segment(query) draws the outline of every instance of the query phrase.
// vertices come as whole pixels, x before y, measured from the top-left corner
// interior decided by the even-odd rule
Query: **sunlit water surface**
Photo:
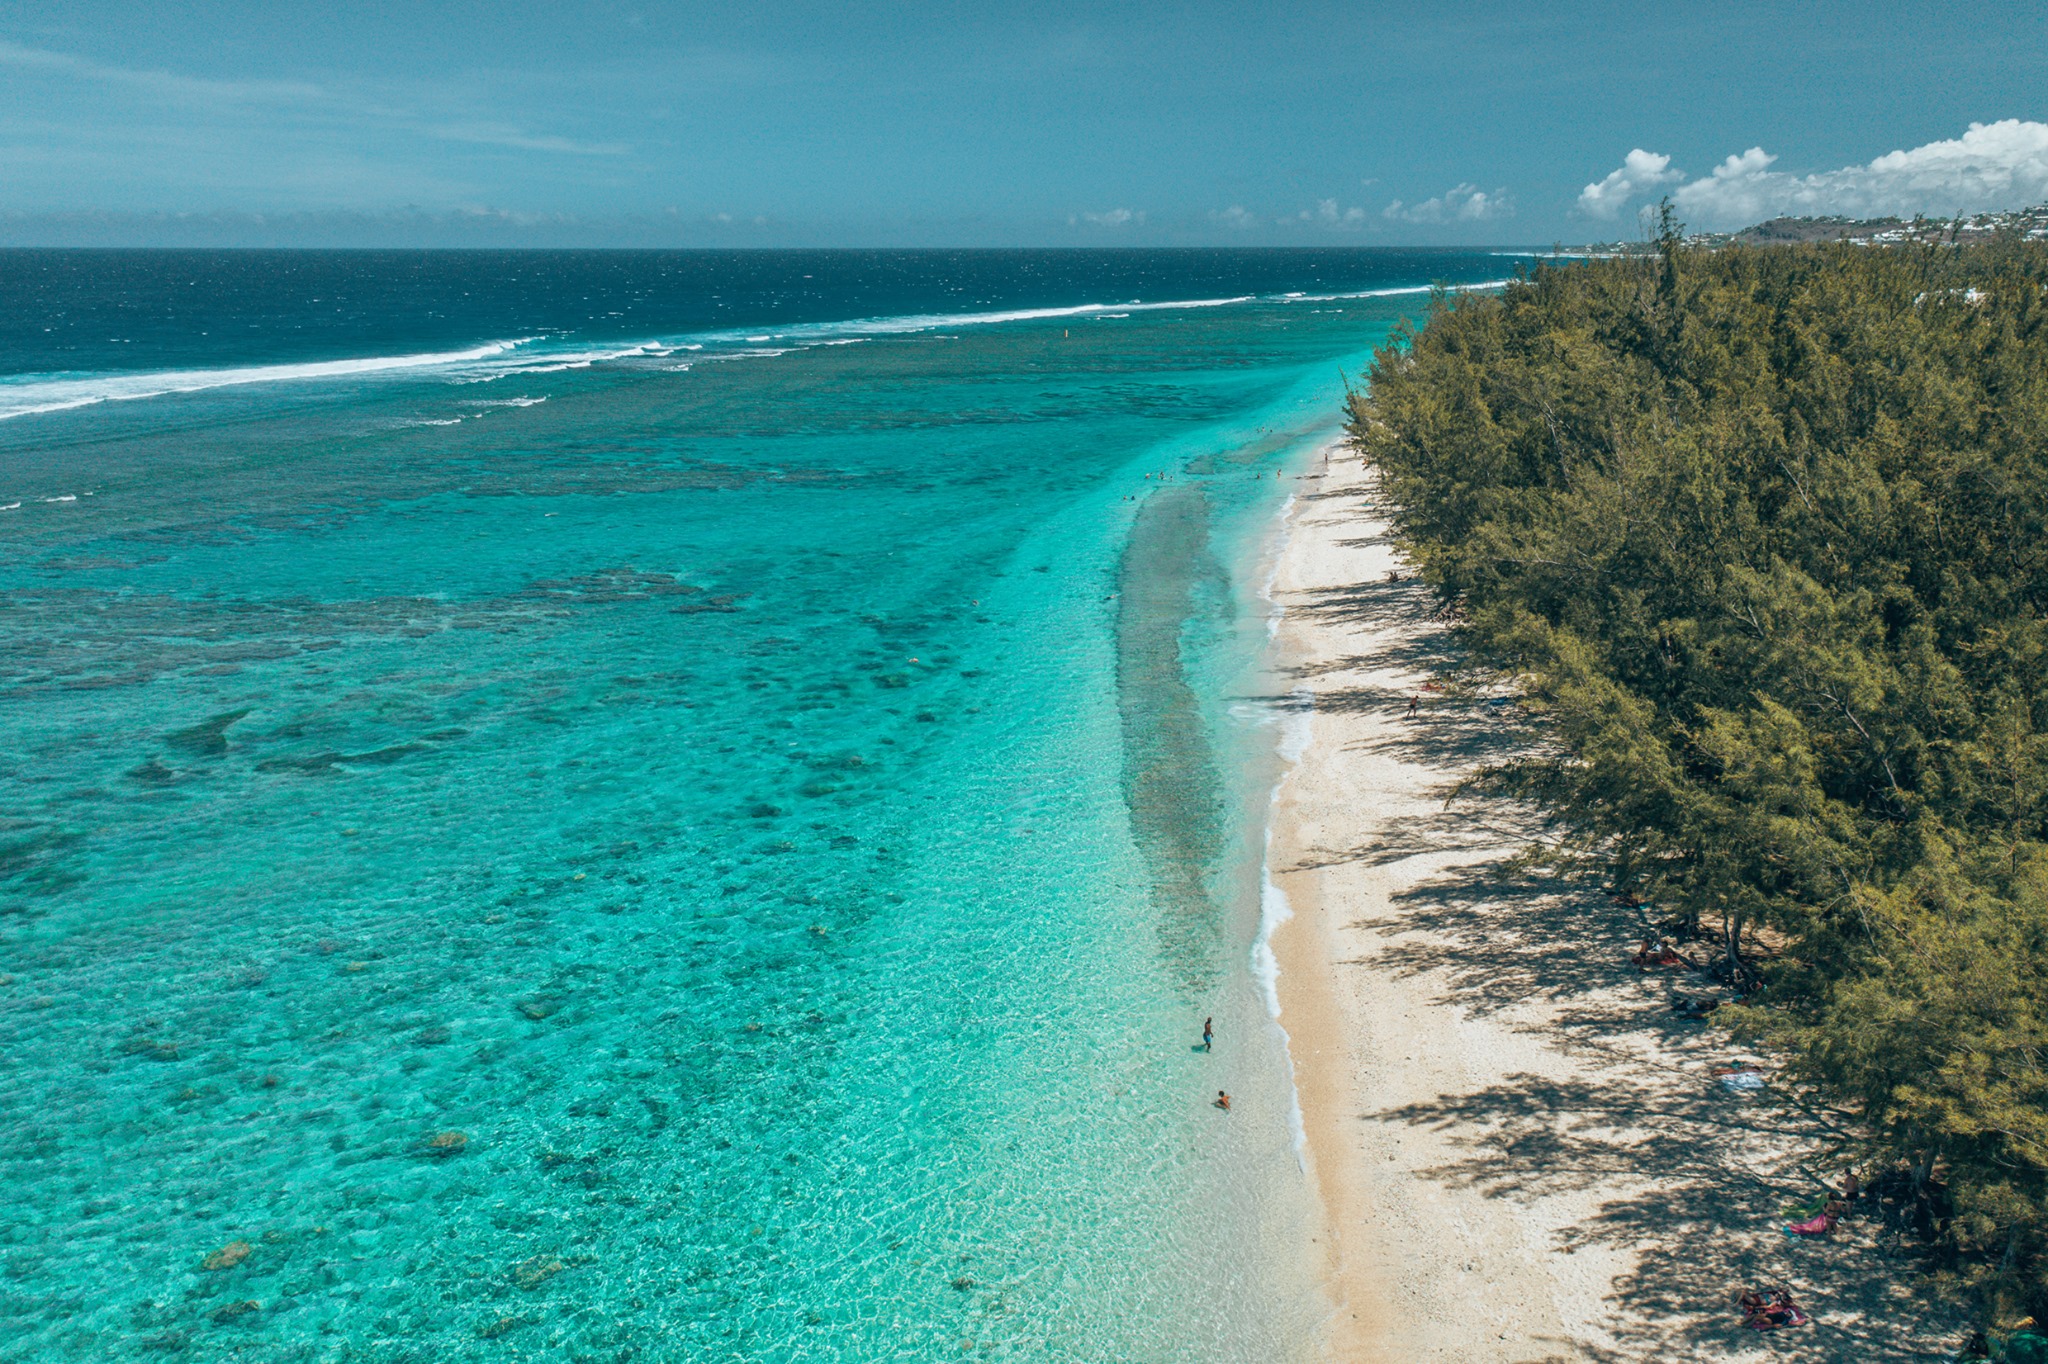
[[[917,325],[834,326],[827,299],[777,333],[563,330],[505,356],[65,406],[1,423],[0,676],[0,1119],[9,1204],[0,1224],[0,1359],[1285,1361],[1313,1356],[1327,1310],[1308,1247],[1314,1212],[1296,1155],[1285,1054],[1255,973],[1260,827],[1275,761],[1260,566],[1306,454],[1334,434],[1342,385],[1417,296],[1285,299],[1329,280],[1301,265],[1301,282],[1150,279],[1164,299],[1255,294],[1233,304],[934,323],[928,298],[899,303]],[[16,365],[15,392],[116,397],[166,384],[94,353]],[[1498,271],[1498,260],[1364,256],[1347,267],[1353,292]],[[375,318],[293,364],[493,341],[487,322],[365,349]],[[206,373],[262,359],[185,339],[166,368]],[[1042,278],[1017,298],[980,283],[979,312],[1064,301]]]

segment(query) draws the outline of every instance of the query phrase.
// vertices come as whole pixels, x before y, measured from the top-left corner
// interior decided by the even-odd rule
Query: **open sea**
[[[1337,433],[1343,388],[1433,281],[1488,282],[1513,264],[1486,253],[1190,250],[922,252],[0,252],[0,1361],[1052,1361],[1282,1364],[1316,1358],[1327,1314],[1285,1042],[1261,965],[1263,824],[1285,734],[1266,666],[1266,563],[1304,461]]]

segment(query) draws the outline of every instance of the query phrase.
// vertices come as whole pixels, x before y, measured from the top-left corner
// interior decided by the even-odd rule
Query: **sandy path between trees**
[[[1453,659],[1454,642],[1397,558],[1356,454],[1337,446],[1302,480],[1273,591],[1285,614],[1275,641],[1281,684],[1272,704],[1311,710],[1309,747],[1282,786],[1272,848],[1274,875],[1295,913],[1276,935],[1282,1005],[1335,1259],[1332,1357],[1346,1362],[1763,1359],[1871,1361],[1941,1358],[1960,1341],[1959,1319],[1912,1293],[1909,1263],[1880,1255],[1870,1223],[1849,1223],[1828,1243],[1786,1236],[1782,1209],[1817,1192],[1827,1130],[1815,1119],[1721,1087],[1708,1068],[1735,1054],[1726,1038],[1668,1012],[1669,975],[1650,978],[1627,964],[1642,920],[1595,887],[1511,871],[1504,862],[1532,833],[1528,812],[1502,800],[1445,797],[1461,777],[1528,739],[1500,710],[1431,698],[1422,685]],[[1785,1282],[1817,1321],[1767,1338],[1741,1328],[1731,1301],[1744,1283]]]

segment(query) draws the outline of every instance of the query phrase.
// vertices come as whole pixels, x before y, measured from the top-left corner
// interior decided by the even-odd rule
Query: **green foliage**
[[[1811,246],[1690,252],[1665,239],[1657,256],[1537,269],[1496,298],[1438,299],[1424,329],[1405,332],[1377,356],[1369,388],[1352,396],[1352,438],[1380,473],[1400,537],[1432,586],[1462,613],[1478,657],[1518,678],[1556,742],[1492,778],[1547,803],[1565,831],[1559,853],[1600,863],[1620,886],[1713,925],[1754,992],[1733,1017],[1782,1049],[1813,1098],[1853,1114],[1868,1157],[1945,1177],[1945,1243],[2000,1310],[2048,1307],[2048,658],[2048,251],[2014,240],[1960,249]],[[1743,953],[1761,927],[1778,952]]]

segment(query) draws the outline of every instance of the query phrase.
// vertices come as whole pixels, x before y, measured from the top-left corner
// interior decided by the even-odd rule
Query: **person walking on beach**
[[[1407,714],[1412,717],[1416,714],[1419,706],[1419,697],[1412,696],[1409,703]]]
[[[1207,1052],[1213,1051],[1213,1031],[1212,1026],[1213,1018],[1205,1018],[1202,1034],[1203,1049]]]
[[[1231,1107],[1230,1098],[1226,1092],[1219,1090],[1214,1105],[1221,1110],[1228,1112]]]

